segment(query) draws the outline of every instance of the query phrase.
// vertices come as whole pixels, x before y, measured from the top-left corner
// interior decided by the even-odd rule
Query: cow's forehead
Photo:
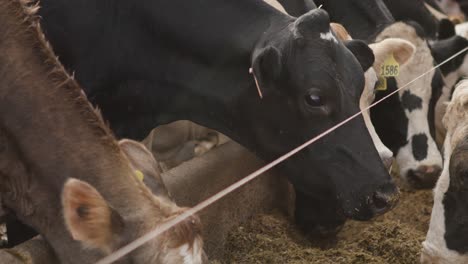
[[[293,67],[296,69],[302,69],[299,71],[295,70],[290,73],[293,78],[301,78],[303,83],[307,85],[316,85],[320,88],[345,90],[346,93],[350,93],[355,97],[359,97],[365,85],[364,73],[359,63],[352,53],[342,43],[337,40],[331,39],[320,40],[322,48],[320,50],[315,46],[308,47],[306,53],[302,52],[297,54],[295,59],[301,67]],[[328,35],[323,37],[326,38],[332,38]]]

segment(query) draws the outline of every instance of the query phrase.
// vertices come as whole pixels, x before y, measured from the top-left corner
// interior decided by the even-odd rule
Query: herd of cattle
[[[0,182],[0,223],[7,222],[8,248],[29,247],[39,239],[54,255],[47,263],[92,263],[186,211],[174,203],[161,178],[161,172],[229,140],[234,140],[265,161],[271,161],[361,110],[364,113],[280,164],[278,168],[291,182],[295,193],[294,216],[297,227],[310,236],[330,236],[336,234],[348,219],[369,220],[392,209],[398,201],[399,192],[388,171],[394,163],[404,184],[414,188],[435,188],[431,224],[421,252],[421,263],[468,263],[468,162],[468,101],[468,59],[468,25],[463,22],[468,14],[468,1],[458,0],[207,0],[76,1],[58,0],[0,0]],[[201,222],[197,216],[193,216],[122,258],[118,263],[204,263],[208,261],[203,249]],[[22,263],[12,249],[1,249],[0,263]],[[368,110],[371,103],[397,92]]]

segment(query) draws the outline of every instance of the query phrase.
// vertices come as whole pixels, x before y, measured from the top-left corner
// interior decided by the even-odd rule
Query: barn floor
[[[300,235],[288,219],[279,213],[273,213],[269,215],[258,215],[249,222],[238,227],[235,231],[230,233],[227,245],[227,256],[220,262],[225,263],[318,263],[322,264],[333,263],[367,263],[378,264],[419,263],[419,252],[428,227],[432,205],[432,190],[411,191],[401,186],[401,200],[395,209],[371,222],[364,223],[351,221],[347,223],[339,235],[337,242],[321,242],[320,245],[329,244],[326,249],[322,249],[313,244]]]

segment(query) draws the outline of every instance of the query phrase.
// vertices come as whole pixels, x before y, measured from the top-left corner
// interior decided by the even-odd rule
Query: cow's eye
[[[305,96],[305,100],[308,105],[312,107],[319,107],[323,106],[323,100],[321,96],[314,94],[308,94]]]

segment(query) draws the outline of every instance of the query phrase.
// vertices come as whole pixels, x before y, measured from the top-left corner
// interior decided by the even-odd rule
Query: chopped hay
[[[325,249],[314,247],[295,227],[291,220],[277,212],[270,215],[259,215],[230,233],[226,245],[226,257],[218,263],[300,263],[335,264],[339,263],[364,264],[394,264],[398,263],[407,264],[419,263],[419,256],[421,245],[427,231],[432,207],[432,194],[430,190],[424,190],[414,191],[402,188],[400,201],[395,209],[371,222],[363,222],[349,221],[338,236],[338,240],[332,247]]]

